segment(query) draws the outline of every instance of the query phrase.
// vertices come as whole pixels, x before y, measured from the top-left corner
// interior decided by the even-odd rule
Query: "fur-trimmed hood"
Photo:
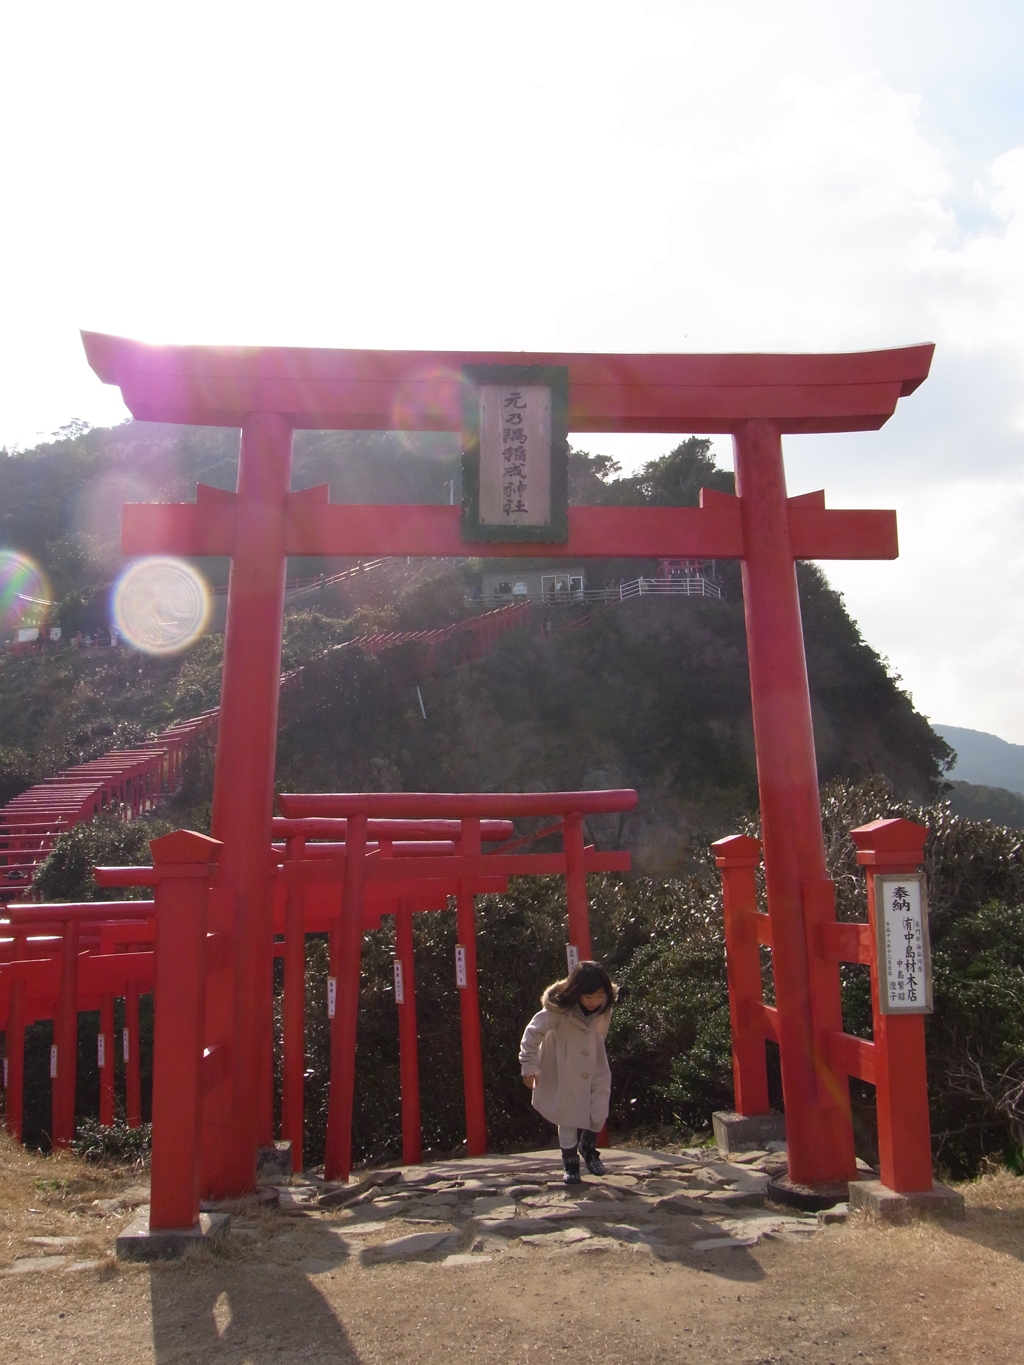
[[[542,1008],[564,1014],[578,1013],[581,1018],[587,1018],[578,1005],[567,1008],[557,1003],[557,995],[567,985],[568,977],[550,984],[542,993],[541,1000]],[[612,997],[613,1005],[617,998],[619,989],[616,984],[612,982]],[[611,1011],[605,1010],[603,1014],[607,1014]]]

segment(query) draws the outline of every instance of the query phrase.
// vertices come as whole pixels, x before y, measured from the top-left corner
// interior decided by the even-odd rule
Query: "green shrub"
[[[44,901],[95,901],[115,899],[146,899],[152,895],[150,888],[142,887],[105,889],[96,886],[92,869],[97,866],[127,866],[148,865],[151,860],[149,841],[171,831],[172,827],[167,821],[151,817],[131,821],[125,820],[118,811],[105,811],[89,822],[80,824],[58,837],[53,851],[36,872],[32,886],[35,896]]]
[[[95,1118],[81,1118],[78,1123],[71,1149],[80,1157],[92,1163],[142,1169],[148,1164],[151,1146],[151,1124],[145,1124],[132,1129],[123,1118],[116,1118],[112,1126],[104,1126]]]

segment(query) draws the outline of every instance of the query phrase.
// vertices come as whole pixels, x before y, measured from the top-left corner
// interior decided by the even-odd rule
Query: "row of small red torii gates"
[[[738,1106],[768,1105],[751,1037],[779,1042],[791,1180],[826,1185],[856,1176],[847,1076],[862,1073],[878,1085],[880,1124],[895,1133],[882,1180],[904,1190],[930,1188],[921,1018],[876,1018],[875,1044],[862,1045],[842,1032],[838,960],[871,956],[863,934],[837,924],[825,864],[810,705],[795,568],[796,559],[894,558],[898,552],[894,512],[826,510],[823,493],[788,498],[781,447],[784,434],[878,429],[928,375],[932,346],[845,355],[588,355],[373,352],[255,348],[151,347],[119,338],[84,334],[88,358],[103,381],[117,384],[136,419],[241,427],[238,485],[234,494],[199,486],[195,504],[125,506],[123,548],[126,554],[229,555],[231,561],[211,841],[183,833],[154,848],[157,916],[153,1227],[171,1227],[156,1195],[174,1118],[156,1103],[173,1076],[179,1095],[195,1097],[194,1198],[238,1196],[255,1183],[257,1147],[272,1138],[268,1098],[273,956],[273,883],[269,871],[284,586],[287,556],[465,556],[458,507],[331,505],[326,487],[290,492],[294,429],[461,430],[463,365],[565,365],[571,432],[730,433],[735,449],[737,495],[703,492],[699,508],[573,507],[564,545],[474,544],[472,554],[507,557],[733,557],[741,560],[770,929],[752,921],[749,847],[720,849],[726,885]],[[367,837],[364,821],[387,810],[393,819],[439,815],[439,795],[349,797],[346,811],[323,796],[283,800],[285,813],[347,817],[344,889],[333,920],[346,973],[357,956],[361,921],[347,912],[371,859],[351,856]],[[901,823],[866,832],[862,858],[879,869],[905,870],[920,859],[921,839]],[[770,1011],[742,969],[743,945],[771,940],[776,1006]],[[335,1174],[347,1173],[351,1093],[334,1087]],[[342,1058],[354,1047],[355,995],[340,990],[332,1040]],[[184,936],[199,933],[209,958],[200,972],[178,978],[172,964]],[[483,817],[490,808],[468,812],[454,796],[453,818]]]
[[[416,1164],[421,1152],[413,929],[414,914],[442,910],[455,898],[468,1151],[477,1156],[487,1148],[475,937],[474,895],[507,891],[510,875],[565,875],[570,949],[577,958],[591,954],[586,882],[588,872],[629,870],[629,855],[584,846],[585,815],[631,809],[637,802],[632,790],[568,793],[312,796],[279,797],[286,811],[312,806],[347,815],[274,820],[268,868],[272,877],[274,950],[284,958],[282,1135],[291,1141],[293,1169],[303,1170],[306,934],[327,932],[330,939],[332,1052],[326,1167],[329,1178],[347,1178],[351,1162],[351,1125],[362,936],[389,913],[395,920],[404,1160]],[[78,1014],[99,1009],[100,1121],[111,1122],[114,1114],[114,999],[126,997],[125,1054],[128,1122],[139,1122],[138,997],[155,991],[153,1115],[154,1132],[153,1217],[176,1220],[152,1226],[182,1227],[182,1200],[199,1194],[201,1095],[224,1101],[226,1050],[203,1042],[225,994],[225,974],[231,967],[222,913],[231,903],[230,889],[214,885],[221,845],[203,835],[182,831],[153,841],[153,866],[97,869],[100,886],[154,886],[154,901],[8,906],[11,933],[0,969],[0,1018],[7,1028],[7,1128],[21,1137],[25,1027],[38,1019],[54,1019],[52,1137],[56,1146],[68,1146],[74,1130]],[[535,834],[513,841],[513,819],[451,813],[500,809],[515,817],[552,817]],[[273,1054],[263,1057],[260,1118],[271,1125]],[[560,832],[562,852],[523,853],[523,844]],[[365,814],[412,807],[441,812],[423,819]]]
[[[455,898],[467,1147],[470,1156],[487,1150],[475,935],[475,894],[506,891],[510,875],[562,875],[566,879],[569,960],[589,957],[591,948],[586,881],[588,873],[629,870],[629,854],[599,852],[583,843],[585,815],[633,809],[637,794],[629,790],[542,794],[294,795],[280,797],[283,807],[305,818],[275,818],[272,850],[275,952],[284,957],[282,1136],[290,1141],[293,1170],[303,1170],[306,934],[330,934],[331,1079],[325,1163],[326,1177],[345,1179],[350,1171],[361,936],[395,916],[395,993],[399,1019],[403,1162],[414,1165],[422,1159],[413,934],[414,914],[444,909]],[[215,882],[218,842],[184,830],[153,842],[154,866],[96,869],[101,886],[153,885],[156,901],[9,906],[11,937],[0,960],[0,1015],[6,1035],[7,1131],[21,1138],[26,1025],[52,1018],[52,1136],[56,1147],[68,1146],[74,1131],[78,1013],[99,1010],[100,1122],[114,1118],[114,1000],[124,996],[125,1109],[130,1126],[141,1123],[139,995],[156,989],[153,1102],[153,1228],[190,1226],[198,1212],[202,1163],[202,1098],[225,1083],[224,1058],[205,1046],[207,1012],[215,1008],[229,964],[224,931],[214,928],[227,898]],[[898,1192],[931,1187],[931,1162],[921,1018],[897,1019],[879,1013],[875,980],[874,1042],[847,1035],[837,1019],[822,1040],[839,1071],[877,1086],[882,1180]],[[772,945],[772,921],[757,905],[755,870],[761,864],[759,840],[737,835],[713,846],[723,879],[737,1112],[751,1116],[769,1111],[765,1039],[779,1039],[778,1009],[764,1003],[759,944]],[[912,872],[920,865],[925,829],[902,820],[884,820],[852,831],[861,862],[877,872]],[[840,960],[875,964],[875,905],[869,881],[869,924],[824,922],[822,957],[834,968]],[[556,818],[529,837],[512,842],[513,820],[475,815],[449,818],[456,808]],[[560,833],[561,853],[522,853],[524,843]],[[413,804],[450,814],[404,819],[364,812],[408,809]],[[273,1056],[264,1057],[262,1103],[270,1103]]]
[[[118,811],[133,819],[154,809],[163,795],[180,787],[187,756],[216,732],[217,710],[211,710],[167,728],[142,749],[110,751],[100,757],[61,771],[20,793],[0,809],[0,896],[16,899],[30,892],[34,873],[54,849],[58,837],[79,823],[87,822],[104,811]]]

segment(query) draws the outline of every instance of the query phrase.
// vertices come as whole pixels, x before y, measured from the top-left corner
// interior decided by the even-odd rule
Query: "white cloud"
[[[7,12],[1,37],[7,57],[0,152],[4,180],[0,440],[28,442],[74,415],[114,422],[124,410],[86,369],[75,330],[83,325],[152,339],[338,345],[636,350],[855,349],[933,339],[940,344],[932,377],[880,434],[789,441],[790,488],[825,486],[834,505],[898,505],[904,553],[898,565],[831,566],[867,636],[893,658],[921,705],[935,717],[1024,739],[1013,698],[1020,671],[1018,606],[1024,599],[1017,555],[1024,515],[1014,480],[1021,465],[1024,272],[1024,124],[1011,75],[1021,10],[1009,0],[885,0],[823,5],[807,0],[737,0],[727,4],[525,0],[513,13],[460,1],[366,5],[214,3],[65,3]],[[634,461],[668,447],[666,438],[587,439]],[[950,559],[968,553],[972,574],[949,573]]]

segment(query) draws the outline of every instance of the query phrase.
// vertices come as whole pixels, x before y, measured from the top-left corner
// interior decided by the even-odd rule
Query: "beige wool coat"
[[[611,1076],[605,1045],[612,1011],[587,1016],[577,1005],[563,1010],[554,1003],[553,994],[564,983],[559,982],[547,989],[542,998],[543,1008],[528,1023],[519,1050],[522,1074],[539,1076],[533,1091],[532,1104],[544,1118],[557,1125],[599,1131],[606,1121],[609,1110]]]

